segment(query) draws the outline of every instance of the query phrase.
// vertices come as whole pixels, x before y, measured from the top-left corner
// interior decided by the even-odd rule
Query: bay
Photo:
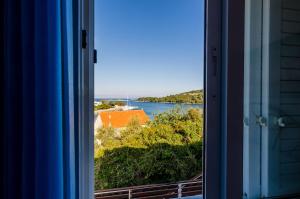
[[[187,110],[191,108],[196,108],[201,109],[203,108],[203,104],[194,104],[174,103],[162,103],[144,102],[140,102],[135,100],[117,99],[95,99],[98,101],[104,100],[115,101],[123,101],[130,106],[136,107],[136,109],[144,110],[151,120],[153,120],[154,116],[154,115],[167,111],[169,111],[177,107],[181,108],[183,110]]]

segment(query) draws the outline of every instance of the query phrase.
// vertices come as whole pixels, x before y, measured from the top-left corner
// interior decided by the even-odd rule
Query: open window
[[[94,14],[95,38],[95,47],[98,52],[98,62],[95,66],[95,109],[94,134],[95,160],[94,164],[95,198],[178,198],[190,196],[200,198],[203,192],[203,179],[204,103],[204,70],[205,62],[204,58],[205,48],[204,38],[205,26],[205,0],[154,1],[150,0],[141,1],[129,0],[95,0]]]
[[[243,75],[243,41],[244,37],[243,33],[243,29],[238,29],[244,24],[243,17],[244,16],[243,3],[236,3],[230,0],[226,1],[227,7],[219,0],[212,0],[208,1],[202,1],[205,9],[203,13],[205,19],[204,54],[204,81],[203,86],[205,103],[203,109],[204,116],[203,125],[204,129],[203,134],[203,172],[201,186],[197,193],[201,191],[206,198],[219,198],[228,196],[230,198],[240,197],[242,194],[242,143],[242,133],[243,119],[242,115],[243,89]],[[83,149],[89,151],[88,161],[90,166],[83,164],[81,167],[87,169],[83,173],[89,172],[89,177],[82,182],[83,185],[88,182],[89,186],[93,185],[94,179],[93,169],[94,163],[94,147],[92,147],[94,142],[94,134],[92,133],[87,135],[82,132],[82,136],[86,137],[85,144]],[[93,132],[94,117],[94,96],[90,95],[87,99],[89,106],[88,122],[89,132]],[[175,183],[176,187],[172,192],[175,193],[174,197],[182,197],[181,192],[185,186],[181,183]],[[86,7],[90,18],[94,19],[94,3]],[[85,54],[88,60],[93,60],[93,48],[89,47],[89,53]],[[98,62],[101,63],[103,50],[99,47],[98,52]],[[120,195],[124,194],[126,198],[132,193],[131,189],[126,189]],[[85,21],[90,27],[94,27],[94,21]],[[92,81],[94,77],[94,68],[90,68],[92,77]],[[89,92],[93,92],[93,86],[88,84]],[[93,194],[93,186],[89,188],[88,193]],[[85,63],[93,66],[92,61]],[[134,20],[139,20],[137,15]],[[112,126],[112,121],[107,123]],[[124,104],[127,105],[127,97]],[[114,116],[108,116],[108,120]],[[109,190],[110,194],[115,190]],[[183,5],[188,2],[182,1]],[[103,195],[100,190],[99,196]],[[136,36],[141,37],[144,35],[137,35]],[[153,19],[148,18],[149,22]]]
[[[191,2],[205,4],[202,8],[205,19],[205,39],[203,45],[203,90],[203,124],[202,150],[204,155],[198,158],[189,150],[178,150],[186,147],[182,142],[190,142],[201,135],[194,132],[201,130],[196,121],[183,120],[199,120],[199,112],[183,111],[174,115],[167,113],[159,117],[158,121],[141,121],[145,114],[130,122],[134,131],[139,128],[142,136],[145,129],[152,133],[149,123],[155,127],[160,125],[161,131],[153,131],[160,141],[160,156],[165,158],[166,165],[177,165],[183,163],[173,158],[181,154],[189,160],[196,160],[185,166],[196,164],[202,159],[202,179],[196,179],[196,185],[188,187],[184,182],[175,181],[175,187],[165,190],[170,197],[182,198],[187,192],[202,193],[207,198],[246,198],[254,194],[267,197],[274,196],[282,197],[288,194],[295,194],[298,188],[299,160],[297,125],[299,108],[298,101],[298,22],[299,3],[295,0],[246,1],[246,69],[244,73],[244,1],[228,0],[135,0],[122,20],[131,15],[136,13],[133,8],[138,4],[162,3],[171,5],[176,4],[175,15],[188,7],[183,17],[192,16],[199,7],[191,6]],[[94,198],[94,116],[94,81],[96,54],[94,47],[94,0],[49,1],[6,0],[4,3],[1,22],[5,28],[2,37],[4,62],[2,91],[4,95],[4,124],[3,143],[5,163],[2,170],[5,183],[3,187],[8,197],[23,198],[41,197],[46,198]],[[162,6],[153,6],[154,17],[164,14],[166,16],[155,20],[150,15],[147,19],[148,24],[156,25],[163,22],[157,31],[173,32],[161,42],[151,42],[159,46],[177,36],[182,42],[181,33],[187,30],[192,21],[180,18],[173,23],[166,23],[175,16],[160,10]],[[176,66],[185,53],[190,54],[189,46],[197,45],[189,35],[182,40],[190,41],[176,49],[177,40],[171,42],[174,48],[163,52],[155,52],[159,55],[170,56],[171,52],[181,52],[171,57]],[[176,129],[177,136],[173,139],[178,144],[170,147],[163,132]],[[148,152],[153,149],[138,142],[140,148],[127,147],[127,151],[135,151],[139,155],[143,152]],[[131,18],[133,23],[143,20],[142,14],[149,13],[149,6],[142,7],[144,12]],[[147,32],[143,34],[132,34],[132,39],[164,35]],[[111,127],[116,124],[111,119],[115,116],[107,114],[106,121],[101,123]],[[242,173],[243,123],[245,128],[244,153],[244,177]],[[198,92],[186,92],[182,90],[182,95],[197,100]],[[243,114],[243,73],[245,77],[245,118]],[[95,174],[102,174],[102,171],[116,165],[117,161],[112,161]],[[98,62],[105,61],[104,50],[98,49]],[[120,102],[107,103],[99,102],[97,106],[120,106]],[[118,12],[108,12],[110,16],[123,13],[126,7],[120,6]],[[124,197],[129,198],[135,194],[131,189],[126,189]],[[122,137],[123,130],[110,133],[114,138]],[[136,52],[137,59],[141,59],[142,53],[146,48],[140,48],[141,52]],[[130,100],[126,97],[124,107],[130,109]],[[107,0],[107,2],[126,3],[126,0]],[[153,158],[145,167],[156,165]],[[174,24],[183,26],[176,31],[172,28]],[[138,31],[140,26],[135,26],[127,31]],[[252,93],[255,97],[255,105],[251,104]],[[142,81],[147,79],[143,76],[134,76]],[[147,73],[152,73],[153,66],[149,66]],[[201,75],[193,71],[190,77]],[[253,106],[259,115],[251,113]],[[177,175],[176,170],[171,169],[171,175]],[[133,167],[132,172],[139,171],[139,167]],[[164,81],[157,85],[164,89]],[[116,195],[107,195],[106,198],[115,198]],[[241,192],[244,178],[244,194]],[[105,154],[110,157],[112,149]],[[138,157],[129,161],[142,160]],[[118,26],[128,26],[126,22]],[[165,153],[165,148],[173,149]],[[144,194],[145,186],[139,194]],[[157,197],[153,194],[144,197]],[[259,9],[252,13],[257,5]],[[145,181],[145,177],[136,179]],[[252,52],[251,45],[256,46]],[[170,126],[169,122],[177,121]],[[149,98],[155,100],[162,100],[157,98]],[[20,123],[14,123],[21,118]],[[102,140],[96,142],[102,144]],[[192,142],[189,147],[193,148]]]

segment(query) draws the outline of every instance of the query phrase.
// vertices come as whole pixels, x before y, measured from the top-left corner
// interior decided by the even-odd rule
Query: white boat
[[[125,111],[128,110],[135,110],[139,108],[136,106],[132,106],[126,105],[121,108]]]
[[[129,106],[129,98],[127,95],[127,104],[121,108],[125,111],[128,110],[135,110],[139,108],[136,106]]]

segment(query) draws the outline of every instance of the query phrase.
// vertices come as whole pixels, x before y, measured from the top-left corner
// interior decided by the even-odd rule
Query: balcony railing
[[[156,184],[137,186],[128,187],[124,188],[109,189],[97,191],[95,193],[95,199],[154,199],[158,199],[183,198],[189,196],[194,196],[202,194],[203,187],[202,180],[202,176],[198,176],[198,177],[191,180],[174,183]]]

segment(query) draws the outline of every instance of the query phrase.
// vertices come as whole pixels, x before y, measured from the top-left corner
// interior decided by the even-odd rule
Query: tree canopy
[[[191,91],[183,93],[172,95],[167,96],[163,97],[142,97],[137,99],[137,101],[146,102],[150,102],[169,103],[179,103],[198,104],[203,104],[204,100],[203,90],[193,90],[195,91]]]
[[[140,126],[137,122],[133,121],[128,124],[128,127],[122,130],[118,130],[111,128],[103,128],[98,131],[95,136],[95,189],[113,188],[154,183],[171,182],[189,179],[202,172],[202,142],[203,120],[202,113],[197,109],[189,109],[187,112],[177,108],[176,109],[156,115],[153,121],[151,121],[144,127]]]

